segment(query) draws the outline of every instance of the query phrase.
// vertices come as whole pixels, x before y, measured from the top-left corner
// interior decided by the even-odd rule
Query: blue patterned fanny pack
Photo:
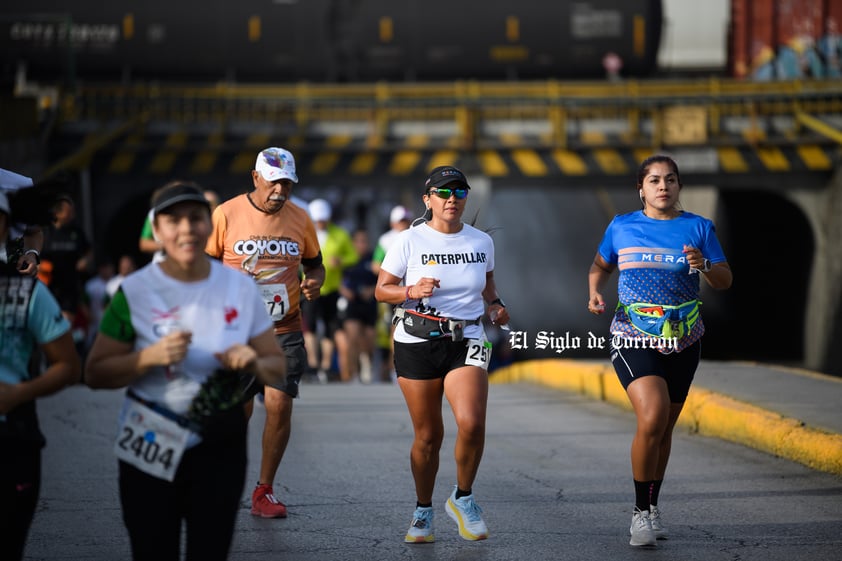
[[[702,302],[698,300],[692,300],[676,306],[663,305],[646,303],[635,303],[628,305],[618,303],[618,307],[623,309],[635,329],[653,337],[670,338],[681,338],[688,334],[700,317],[700,307]]]

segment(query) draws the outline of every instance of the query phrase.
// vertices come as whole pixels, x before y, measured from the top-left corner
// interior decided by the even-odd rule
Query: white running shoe
[[[408,543],[430,543],[434,542],[433,525],[434,512],[432,507],[417,507],[414,512],[412,521],[404,541]]]
[[[649,510],[642,511],[635,507],[630,528],[631,539],[629,543],[633,546],[656,546],[656,538],[652,528]]]
[[[667,539],[667,531],[662,522],[660,510],[656,505],[650,505],[650,516],[649,516],[653,532],[657,540]]]
[[[446,510],[449,516],[457,523],[460,536],[464,539],[472,541],[482,540],[488,538],[488,530],[486,525],[481,516],[482,509],[476,503],[472,495],[465,496],[458,499],[455,498],[456,490],[456,485],[446,503]]]

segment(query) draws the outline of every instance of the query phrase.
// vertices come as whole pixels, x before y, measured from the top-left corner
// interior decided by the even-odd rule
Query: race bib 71
[[[257,284],[263,297],[264,303],[269,314],[275,322],[281,321],[289,310],[290,302],[289,295],[285,284]]]

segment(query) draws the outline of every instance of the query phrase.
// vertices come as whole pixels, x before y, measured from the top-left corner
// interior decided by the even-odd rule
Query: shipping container
[[[766,81],[778,80],[837,78],[842,75],[840,64],[840,50],[842,46],[842,37],[839,32],[842,15],[842,0],[732,0],[729,39],[729,69],[734,77]]]

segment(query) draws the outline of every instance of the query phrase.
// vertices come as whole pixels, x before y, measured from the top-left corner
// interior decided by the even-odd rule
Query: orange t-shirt
[[[299,269],[302,260],[316,257],[321,252],[314,225],[304,210],[288,202],[276,214],[267,214],[254,207],[244,193],[218,205],[212,216],[213,230],[206,247],[206,252],[213,257],[221,259],[224,264],[250,274],[258,284],[268,311],[273,318],[276,335],[302,330],[299,305],[300,291]]]

